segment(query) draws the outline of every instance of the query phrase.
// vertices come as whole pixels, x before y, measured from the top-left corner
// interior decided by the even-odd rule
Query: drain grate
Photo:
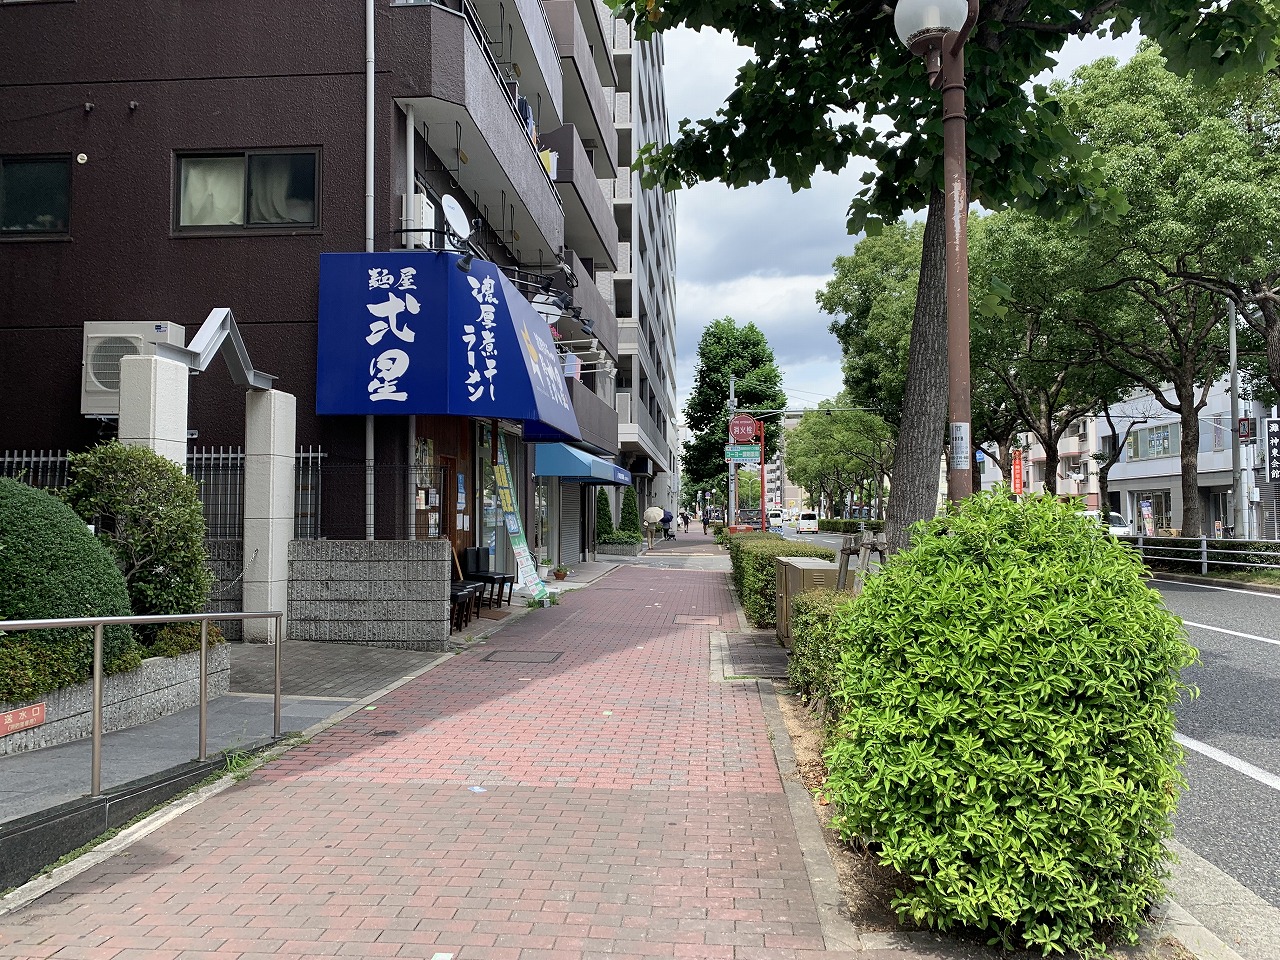
[[[485,661],[508,663],[553,663],[562,656],[564,652],[548,652],[510,650],[504,651],[499,650],[490,653],[481,659]]]

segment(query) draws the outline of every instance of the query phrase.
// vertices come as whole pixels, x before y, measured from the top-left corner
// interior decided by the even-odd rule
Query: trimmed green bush
[[[811,557],[833,560],[835,555],[831,549],[790,541],[775,533],[751,532],[730,535],[725,542],[729,550],[733,583],[749,620],[755,627],[767,627],[775,624],[776,612],[776,575],[775,558],[788,556]]]
[[[846,644],[854,598],[851,593],[831,590],[818,590],[799,594],[792,600],[791,647],[788,663],[788,680],[806,698],[821,702],[826,710],[830,711],[832,686],[838,681],[840,660]]]
[[[93,616],[128,616],[131,610],[124,582],[110,555],[69,507],[49,494],[8,478],[0,478],[0,620],[41,619]],[[43,693],[89,679],[92,671],[93,631],[84,628],[0,633],[0,702],[12,704],[33,700]],[[135,668],[141,662],[131,629],[125,625],[104,629],[104,671],[109,674]]]
[[[612,545],[636,545],[643,542],[643,535],[631,531],[619,530],[615,530],[606,535],[599,536],[596,541],[601,544]]]
[[[191,622],[164,624],[159,629],[155,640],[147,650],[147,654],[152,657],[176,657],[200,650],[200,624]],[[210,647],[227,642],[218,625],[210,622],[208,630],[208,643]]]
[[[876,533],[885,529],[883,520],[865,519],[861,520],[847,519],[819,519],[818,524],[819,530],[823,532],[831,532],[843,534],[859,534],[864,527],[867,532]]]
[[[893,901],[901,918],[940,929],[962,926],[984,930],[1002,945],[1095,956],[1103,952],[1102,936],[1133,943],[1151,905],[1165,896],[1166,848],[1182,780],[1172,706],[1186,690],[1179,673],[1197,658],[1180,622],[1145,583],[1138,556],[1070,504],[1039,496],[1013,500],[1004,489],[976,495],[944,516],[915,525],[911,548],[891,558],[839,621],[840,668],[830,692],[838,717],[828,744],[826,796],[836,805],[836,829],[880,844],[879,859],[915,881]]]
[[[71,481],[61,496],[87,522],[92,523],[124,576],[135,615],[184,614],[201,612],[207,602],[212,584],[204,542],[205,524],[196,482],[174,463],[144,447],[125,445],[114,441],[68,457]],[[149,645],[158,634],[155,626],[138,629],[140,640]]]
[[[598,539],[613,533],[614,529],[612,518],[611,505],[607,491],[602,488],[598,488],[596,498],[596,529]],[[613,542],[609,541],[599,540],[599,542]]]
[[[625,532],[642,533],[641,522],[638,507],[638,498],[634,486],[628,486],[624,491],[620,514],[620,521],[618,529]]]

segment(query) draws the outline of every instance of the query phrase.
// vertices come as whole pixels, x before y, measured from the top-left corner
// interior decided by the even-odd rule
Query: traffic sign
[[[736,414],[729,420],[729,433],[731,440],[740,443],[750,440],[757,435],[760,425],[759,421],[747,414]]]
[[[760,448],[758,444],[731,444],[725,446],[725,461],[733,463],[759,464]]]

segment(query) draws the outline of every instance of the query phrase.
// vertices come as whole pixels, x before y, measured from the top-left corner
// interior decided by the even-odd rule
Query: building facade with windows
[[[1080,497],[1086,509],[1107,509],[1122,514],[1135,533],[1182,531],[1184,510],[1181,458],[1182,427],[1179,416],[1169,411],[1150,394],[1138,394],[1112,408],[1111,417],[1124,450],[1108,473],[1108,504],[1101,504],[1095,455],[1112,452],[1111,429],[1103,417],[1085,417],[1075,422],[1059,443],[1058,495]],[[1236,426],[1231,417],[1229,383],[1225,377],[1208,388],[1204,406],[1198,414],[1199,440],[1197,457],[1198,489],[1205,536],[1222,536],[1232,534],[1253,539],[1280,539],[1280,484],[1266,482],[1264,449],[1256,439],[1241,443],[1241,486],[1247,530],[1236,531],[1236,490],[1233,483],[1232,438]],[[1028,492],[1044,492],[1047,461],[1041,446],[1025,434],[1024,487]],[[1264,421],[1279,412],[1256,401],[1241,398],[1240,415],[1251,423],[1255,439]],[[1001,479],[998,463],[989,458],[983,466],[983,487],[990,487]]]
[[[669,126],[665,97],[662,37],[637,42],[628,23],[614,19],[612,44],[618,84],[613,94],[619,142],[619,171],[612,183],[613,206],[619,235],[617,270],[601,284],[617,310],[620,358],[616,383],[621,461],[635,476],[642,511],[646,506],[678,507],[678,453],[676,392],[675,197],[658,189],[641,190],[638,174],[631,169],[637,149],[647,143],[668,144]]]
[[[585,556],[594,524],[584,486],[621,483],[614,375],[623,366],[612,289],[623,265],[611,185],[621,169],[611,94],[619,86],[613,54],[618,26],[595,0],[375,0],[371,24],[362,5],[249,0],[227,17],[155,0],[0,4],[0,391],[11,414],[0,421],[0,450],[82,450],[114,433],[109,394],[118,387],[119,358],[159,338],[190,337],[214,307],[231,307],[253,363],[298,399],[297,441],[321,467],[308,497],[314,512],[305,535],[333,539],[447,537],[457,549],[488,545],[500,567],[512,556],[497,483],[498,465],[506,459],[531,549],[569,564]],[[498,286],[514,335],[535,316],[552,343],[554,392],[565,395],[574,429],[550,429],[539,407],[457,408],[396,389],[401,374],[464,347],[464,315],[401,282],[374,283],[375,261],[359,266],[364,303],[337,344],[320,321],[326,256],[393,256],[401,266],[446,256],[454,266],[489,263],[506,279]],[[236,450],[244,440],[244,391],[216,364],[191,382],[189,423],[193,448]],[[348,346],[366,367],[358,405],[324,407],[320,357]],[[539,376],[528,338],[500,358],[502,376],[525,389]],[[448,196],[472,231],[462,243],[446,229]],[[481,329],[470,374],[490,373]]]

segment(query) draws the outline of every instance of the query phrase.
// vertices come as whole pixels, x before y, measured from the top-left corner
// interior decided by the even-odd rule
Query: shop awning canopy
[[[534,475],[542,477],[557,477],[563,482],[591,484],[610,484],[624,486],[631,485],[631,473],[613,463],[562,443],[535,445]]]
[[[381,253],[321,254],[319,299],[316,413],[339,415],[443,414],[519,422],[540,439],[576,441],[582,439],[559,357],[545,321],[495,264],[474,258],[464,272],[459,254],[434,251],[393,251]]]

